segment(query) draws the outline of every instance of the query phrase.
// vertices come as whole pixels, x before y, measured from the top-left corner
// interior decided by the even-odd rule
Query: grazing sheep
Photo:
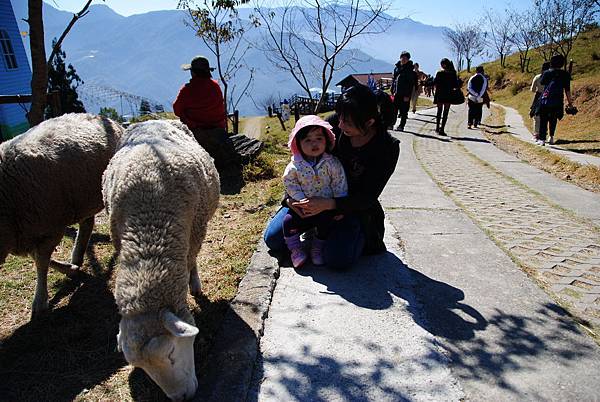
[[[171,399],[176,400],[192,397],[197,389],[193,348],[194,338],[198,332],[186,301],[188,286],[192,295],[200,295],[201,290],[196,263],[196,259],[207,230],[207,224],[218,206],[219,192],[219,178],[212,159],[198,144],[189,130],[179,120],[147,121],[126,129],[121,145],[104,174],[103,183],[104,200],[110,214],[111,238],[120,256],[115,288],[115,299],[122,317],[119,325],[118,344],[128,362],[143,369]]]
[[[68,276],[73,275],[81,265],[94,224],[94,215],[103,209],[101,186],[102,175],[110,159],[114,154],[123,128],[109,119],[87,114],[68,114],[45,121],[10,141],[0,144],[0,267],[4,262],[8,254],[29,255],[34,259],[37,271],[37,285],[32,307],[32,318],[48,308],[47,275],[49,265]],[[79,222],[79,229],[71,257],[71,264],[51,260],[51,254],[62,239],[66,226]]]

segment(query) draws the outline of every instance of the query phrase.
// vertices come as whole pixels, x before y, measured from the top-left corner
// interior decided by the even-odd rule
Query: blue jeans
[[[324,260],[329,268],[337,270],[346,270],[350,268],[352,264],[358,260],[362,254],[365,243],[365,237],[359,220],[355,217],[345,217],[336,223],[329,235],[325,240],[325,244],[323,252]],[[283,221],[290,208],[282,207],[275,215],[268,224],[264,234],[264,240],[267,246],[270,250],[277,251],[287,250],[283,233]]]

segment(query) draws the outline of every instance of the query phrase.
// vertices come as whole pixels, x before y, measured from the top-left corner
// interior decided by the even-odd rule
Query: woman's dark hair
[[[341,95],[336,103],[335,108],[336,113],[342,118],[351,120],[356,126],[362,130],[366,129],[367,122],[371,119],[375,120],[376,128],[378,131],[382,124],[381,117],[378,111],[377,99],[374,93],[366,86],[358,84],[349,88]]]
[[[565,59],[563,55],[558,54],[551,57],[550,62],[551,67],[556,69],[561,68],[563,67],[565,63]]]
[[[549,69],[550,67],[550,62],[547,61],[543,63],[541,67],[541,71],[542,73]]]
[[[447,58],[443,58],[440,62],[441,67],[445,70],[448,71],[455,71],[454,65],[453,65],[452,61]]]
[[[296,134],[294,138],[297,147],[301,154],[305,157],[304,153],[302,151],[301,145],[301,141],[306,138],[311,130],[315,128],[320,128],[325,138],[326,142],[326,150],[329,151],[332,149],[333,145],[324,127],[316,125],[309,125],[311,126],[306,126],[300,129]]]

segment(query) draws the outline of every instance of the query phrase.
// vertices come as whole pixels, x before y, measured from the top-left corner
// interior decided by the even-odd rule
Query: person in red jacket
[[[218,83],[213,79],[211,72],[215,69],[210,67],[208,59],[202,56],[195,56],[191,63],[182,65],[182,69],[191,71],[191,80],[181,88],[173,106],[174,113],[193,131],[198,128],[201,129],[213,129],[217,128],[226,129],[226,119],[223,96]]]
[[[192,59],[191,63],[182,65],[182,69],[191,71],[191,80],[181,88],[173,105],[174,113],[190,128],[199,144],[212,156],[221,178],[222,190],[226,181],[239,181],[241,169],[240,158],[236,151],[231,139],[227,133],[227,125],[223,95],[217,81],[213,80],[211,72],[215,69],[210,67],[208,59],[202,56],[197,56]],[[235,188],[240,187],[236,183]]]

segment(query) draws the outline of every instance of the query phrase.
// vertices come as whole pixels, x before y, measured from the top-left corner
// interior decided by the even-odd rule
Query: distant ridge
[[[91,5],[89,14],[77,22],[63,43],[63,48],[67,54],[67,63],[72,63],[83,80],[155,100],[163,104],[166,110],[171,110],[173,101],[180,87],[188,81],[190,73],[182,71],[179,66],[198,54],[211,56],[210,52],[191,30],[182,23],[184,15],[180,10],[157,11],[125,17],[116,13],[105,4]],[[359,50],[360,61],[334,75],[333,83],[352,73],[367,73],[371,71],[391,71],[400,51],[409,48],[415,61],[419,61],[423,70],[433,73],[441,54],[445,52],[441,34],[442,28],[430,26],[405,18],[395,20],[387,32],[374,38],[365,37],[353,43],[353,47]],[[246,61],[256,69],[252,97],[257,101],[271,94],[283,98],[300,91],[298,87],[287,73],[277,70],[270,65],[263,53],[252,48],[247,55]],[[59,36],[72,17],[72,13],[58,10],[44,2],[45,35],[47,51],[53,38]],[[28,26],[21,18],[26,18],[27,3],[20,0],[11,0],[21,29],[27,32]],[[238,107],[243,115],[263,114],[249,97],[245,97]],[[259,31],[248,34],[248,40],[252,43],[259,40]],[[100,106],[120,106],[113,104],[101,105],[85,105],[93,112],[97,112]],[[251,9],[240,9],[240,14],[243,19],[250,13]],[[28,52],[29,42],[24,40]]]

